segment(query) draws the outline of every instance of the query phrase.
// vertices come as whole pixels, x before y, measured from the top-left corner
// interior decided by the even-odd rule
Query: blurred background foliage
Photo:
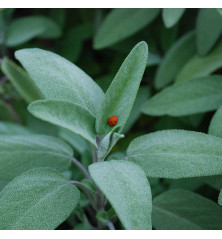
[[[208,133],[209,124],[214,112],[210,112],[180,117],[165,116],[155,117],[141,113],[142,106],[147,99],[175,81],[182,81],[192,77],[205,76],[212,74],[221,74],[222,60],[221,40],[222,26],[222,17],[220,9],[181,9],[177,10],[167,9],[0,9],[0,47],[1,58],[0,87],[0,134],[29,134],[33,133],[53,135],[62,138],[74,148],[76,157],[87,167],[92,161],[90,147],[85,140],[67,130],[51,125],[35,118],[27,110],[27,104],[38,98],[38,91],[31,91],[32,87],[27,74],[16,61],[14,57],[14,52],[19,49],[28,48],[39,48],[49,50],[62,56],[75,64],[92,77],[105,93],[123,61],[132,48],[140,41],[147,41],[149,48],[149,55],[147,67],[132,111],[124,130],[125,138],[120,140],[113,150],[107,160],[124,158],[126,148],[135,137],[151,132],[164,129],[184,129]],[[154,197],[167,190],[177,188],[191,190],[211,199],[217,201],[219,191],[222,187],[222,176],[195,178],[175,180],[161,179],[149,179]],[[87,203],[86,197],[79,207],[77,215],[68,219],[69,225],[77,225],[74,229],[88,229],[87,221],[81,212]],[[84,181],[83,176],[73,165],[70,171],[65,172],[66,178]],[[60,227],[64,228],[69,227],[67,222]]]

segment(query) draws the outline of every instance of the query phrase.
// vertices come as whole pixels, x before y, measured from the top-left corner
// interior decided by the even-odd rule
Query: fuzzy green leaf
[[[55,170],[47,168],[37,168],[24,173],[16,178],[0,192],[0,213],[1,217],[0,224],[0,229],[11,230],[50,230],[54,229],[67,219],[68,217],[77,205],[80,195],[79,191],[75,186],[68,183],[62,174],[61,174]]]
[[[208,133],[215,136],[222,137],[222,106],[221,106],[214,115],[212,119],[211,120],[209,128]]]
[[[153,199],[153,208],[152,219],[154,228],[160,230],[222,230],[222,220],[221,222],[222,214],[222,209],[217,204],[210,200],[192,192],[184,190],[171,190],[160,195]]]
[[[132,163],[127,161],[111,160],[113,161],[102,162],[96,163],[89,166],[89,171],[92,178],[100,189],[105,195],[113,207],[120,220],[125,228],[131,230],[144,230],[152,228],[151,222],[152,200],[151,192],[149,184],[145,175],[143,171],[139,167]]]
[[[222,170],[222,139],[218,137],[208,135],[203,133],[181,130],[162,130],[164,131],[159,131],[142,136],[135,139],[131,142],[127,150],[128,159],[142,167],[148,177],[171,178],[182,178],[214,175],[221,174]]]
[[[97,133],[103,135],[108,133],[111,129],[107,121],[110,117],[114,115],[118,117],[118,121],[117,125],[121,125],[120,132],[124,127],[134,103],[136,96],[146,65],[148,57],[148,45],[144,42],[140,42],[135,46],[127,57],[124,61],[111,84],[107,91],[103,100],[100,104],[96,118],[96,129]]]
[[[146,102],[142,109],[142,112],[149,115],[161,116],[162,115],[181,116],[194,114],[206,112],[214,110],[218,108],[222,103],[222,76],[218,75],[194,79],[190,81],[180,82],[182,83],[175,84],[164,89],[160,92],[155,95],[150,99]]]
[[[164,8],[162,12],[162,15],[163,21],[166,27],[169,28],[173,27],[180,19],[184,13],[186,9],[184,8]]]
[[[32,131],[25,127],[18,124],[7,122],[0,122],[0,134],[9,135],[29,135],[33,132]]]
[[[39,100],[41,101],[36,101],[29,105],[28,109],[30,113],[31,113],[36,117],[40,119],[62,127],[67,129],[81,136],[91,143],[97,148],[96,139],[95,128],[95,119],[93,115],[85,108],[80,105],[68,101],[58,100]]]
[[[196,50],[195,40],[195,36],[194,32],[189,32],[178,40],[179,41],[175,42],[168,52],[166,54],[164,58],[157,71],[157,73],[155,77],[154,84],[156,89],[160,89],[172,82],[177,75],[178,73],[181,69],[191,57],[195,54]]]
[[[2,71],[9,79],[13,85],[19,93],[24,99],[27,103],[31,103],[33,101],[43,98],[39,90],[34,84],[33,82],[25,71],[20,67],[12,61],[7,58],[4,58],[2,63],[1,66]]]
[[[6,33],[6,42],[7,46],[12,47],[19,45],[28,41],[36,37],[45,38],[56,38],[60,36],[61,34],[61,30],[57,24],[50,19],[44,16],[30,16],[28,17],[23,17],[13,21],[9,26]]]
[[[81,154],[83,154],[84,151],[88,149],[90,149],[90,144],[83,138],[77,134],[72,132],[73,131],[68,130],[64,128],[60,128],[58,134],[60,138],[61,138],[68,143],[77,151]]]
[[[204,9],[200,9],[197,17],[196,30],[196,41],[198,52],[201,55],[206,55],[211,49],[219,38],[222,32],[222,17],[218,11],[216,10],[218,9],[210,8],[202,8]]]
[[[7,135],[7,137],[4,135],[0,135],[0,188],[4,187],[7,183],[20,174],[30,169],[38,167],[50,167],[60,171],[64,171],[68,169],[71,163],[71,158],[73,155],[73,151],[66,143],[59,139],[50,136],[38,135]]]
[[[122,127],[119,125],[115,127],[114,126],[113,130],[106,135],[105,136],[101,141],[97,152],[98,159],[99,161],[103,161],[106,157],[117,142],[120,139],[124,137],[124,135],[122,134],[115,133],[116,130],[120,127]]]
[[[138,93],[135,100],[133,107],[125,125],[125,126],[122,132],[125,134],[127,132],[131,129],[134,124],[138,119],[141,114],[141,110],[144,103],[147,101],[151,94],[151,90],[148,88],[143,86],[139,88]]]
[[[201,77],[209,75],[218,69],[222,67],[222,56],[221,58],[222,52],[222,41],[220,41],[213,49],[208,55],[204,56],[195,55],[187,62],[178,74],[176,80],[176,82],[186,81],[194,78]]]
[[[95,36],[94,43],[94,49],[101,49],[112,45],[134,34],[143,28],[150,23],[156,18],[160,11],[160,9],[156,8],[133,9],[115,9],[110,12],[103,22]]]
[[[104,94],[97,84],[85,73],[79,68],[73,64],[62,57],[53,53],[44,50],[38,49],[24,49],[22,50],[16,51],[15,56],[22,64],[29,74],[31,78],[35,83],[40,90],[43,95],[46,99],[66,100],[78,104],[82,105],[95,115],[100,104],[103,98]]]

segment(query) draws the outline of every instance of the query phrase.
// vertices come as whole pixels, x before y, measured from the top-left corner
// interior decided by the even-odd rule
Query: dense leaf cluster
[[[0,75],[0,229],[12,230],[67,229],[83,230],[96,229],[129,229],[133,230],[170,229],[222,229],[222,73],[222,18],[221,9],[146,9],[0,9],[0,44],[1,48]],[[109,126],[108,119],[114,115],[119,119],[114,127]]]

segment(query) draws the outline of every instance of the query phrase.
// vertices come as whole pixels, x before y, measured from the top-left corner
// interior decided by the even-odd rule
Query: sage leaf
[[[100,104],[97,114],[96,119],[96,130],[98,134],[104,135],[111,131],[111,128],[107,122],[110,117],[114,115],[118,117],[117,125],[121,125],[120,131],[123,129],[127,120],[134,103],[136,96],[146,65],[148,57],[148,45],[144,42],[140,42],[135,46],[127,57],[124,61],[116,75],[107,91],[103,100]]]
[[[196,28],[196,41],[198,52],[202,56],[207,54],[211,49],[219,38],[222,32],[222,17],[216,8],[204,8],[200,9],[197,17]]]
[[[222,105],[216,112],[212,118],[210,124],[208,132],[211,136],[212,135],[217,136],[222,138]]]
[[[184,190],[170,190],[154,198],[153,203],[153,208],[152,219],[154,228],[160,230],[222,230],[222,223],[221,219],[222,215],[222,209],[217,204],[210,200],[192,192]]]
[[[140,30],[153,21],[158,15],[161,10],[157,8],[131,9],[115,9],[110,12],[103,22],[95,36],[94,43],[94,49],[101,49],[112,45],[132,35]]]
[[[1,65],[2,72],[7,76],[13,85],[19,93],[24,99],[27,103],[31,103],[33,101],[43,98],[39,90],[35,85],[26,72],[20,67],[12,61],[7,58],[3,58],[3,61]]]
[[[128,159],[137,164],[143,169],[148,177],[169,178],[175,179],[180,178],[207,176],[222,174],[222,140],[221,138],[197,132],[182,130],[162,130],[164,131],[159,131],[142,136],[135,139],[131,142],[127,150]]]
[[[32,134],[32,131],[25,127],[21,125],[15,123],[9,122],[0,122],[0,135],[4,134],[5,135],[28,135]]]
[[[65,36],[61,52],[62,56],[69,60],[69,61],[76,62],[78,59],[81,53],[83,46],[83,42],[89,38],[93,35],[93,25],[88,23],[85,23],[70,29]],[[76,42],[75,43],[75,44],[72,43]]]
[[[47,99],[66,100],[83,106],[88,109],[91,113],[95,115],[100,104],[103,98],[104,94],[97,84],[85,73],[79,68],[70,62],[56,54],[44,50],[38,49],[24,49],[16,51],[15,56],[21,63],[27,71],[32,79],[40,90],[43,96]]]
[[[106,135],[105,136],[101,141],[97,152],[97,156],[99,161],[103,161],[106,157],[117,142],[120,139],[124,137],[124,135],[122,134],[115,133],[116,130],[120,127],[122,126],[118,125],[110,132]]]
[[[139,88],[138,93],[135,100],[134,104],[129,116],[125,125],[123,131],[124,134],[130,130],[136,121],[137,121],[141,114],[141,110],[144,103],[147,101],[151,94],[151,90],[148,88],[143,86]]]
[[[204,183],[208,185],[217,190],[221,190],[222,188],[222,175],[214,175],[216,176],[203,177],[201,178]]]
[[[62,172],[68,169],[71,163],[71,158],[73,155],[73,151],[66,143],[59,139],[50,136],[38,135],[7,135],[7,137],[4,135],[0,135],[0,189],[4,187],[7,184],[14,178],[20,174],[30,169],[40,167],[49,167],[53,168]]]
[[[212,76],[204,77],[191,80],[172,85],[164,89],[155,95],[146,102],[142,108],[142,112],[149,115],[162,116],[160,115],[181,116],[202,113],[214,110],[218,108],[222,103],[222,77],[219,75],[214,75]]]
[[[218,69],[222,67],[222,57],[221,59],[222,51],[222,41],[219,41],[210,53],[204,56],[194,55],[183,67],[178,74],[175,80],[177,82],[187,81],[188,80],[199,77],[207,76],[209,75]]]
[[[155,66],[160,64],[162,60],[162,58],[157,54],[153,53],[149,53],[149,59],[148,57],[147,67]]]
[[[186,9],[184,8],[164,8],[162,11],[162,15],[163,21],[166,27],[169,28],[173,27],[180,19],[184,13]]]
[[[22,174],[16,178],[0,192],[0,216],[1,214],[0,226],[0,230],[50,230],[54,229],[67,219],[68,217],[77,205],[80,195],[79,191],[75,186],[68,183],[62,174],[53,169],[45,168],[36,168]]]
[[[67,142],[68,143],[77,151],[81,154],[83,154],[85,150],[90,149],[90,146],[88,142],[83,138],[77,134],[76,134],[71,131],[64,128],[60,128],[58,133],[60,138]]]
[[[28,17],[23,17],[13,21],[9,26],[6,33],[6,44],[8,47],[12,47],[17,46],[30,40],[36,37],[45,38],[56,38],[60,36],[61,34],[61,30],[57,24],[50,19],[44,16],[30,16]]]
[[[80,105],[68,101],[58,100],[40,100],[34,102],[28,106],[28,109],[31,114],[40,119],[56,125],[67,129],[81,136],[85,139],[91,143],[97,148],[96,139],[95,128],[95,119],[93,115],[85,108]]]
[[[152,200],[150,187],[147,179],[142,169],[130,162],[126,161],[113,160],[111,161],[101,162],[93,164],[89,166],[89,172],[92,178],[96,184],[105,195],[113,207],[116,213],[123,225],[125,229],[134,230],[146,230],[152,228],[151,222]]]
[[[175,78],[179,72],[189,59],[194,55],[196,51],[195,36],[194,32],[189,32],[176,41],[166,54],[160,65],[158,69],[154,80],[154,84],[156,89],[160,89],[172,82]]]

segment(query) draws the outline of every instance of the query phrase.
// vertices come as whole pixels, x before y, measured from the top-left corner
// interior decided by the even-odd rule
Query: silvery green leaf
[[[77,205],[80,197],[79,190],[73,185],[69,184],[61,173],[49,168],[36,168],[26,172],[17,177],[0,192],[0,216],[1,214],[0,227],[1,230],[50,230],[54,229],[67,219]]]
[[[99,145],[98,151],[97,152],[97,156],[99,161],[103,161],[106,157],[117,142],[120,139],[124,137],[124,135],[123,134],[119,134],[115,132],[119,127],[122,127],[119,125],[115,127],[114,126],[113,130],[106,135],[104,137],[101,141]]]
[[[24,100],[28,103],[30,103],[33,101],[43,98],[39,90],[35,85],[28,75],[22,68],[17,65],[12,61],[5,57],[1,65],[2,72],[7,76],[13,85],[19,93]]]
[[[92,178],[101,191],[103,192],[111,204],[123,225],[125,229],[132,230],[146,230],[152,228],[151,222],[152,200],[151,192],[149,184],[147,179],[142,169],[134,164],[130,162],[123,160],[113,160],[111,161],[101,162],[93,164],[89,166],[89,171]]]
[[[28,110],[36,117],[43,120],[56,125],[60,126],[69,130],[81,136],[85,139],[91,143],[97,148],[96,140],[95,125],[95,119],[91,112],[86,109],[80,105],[73,103],[69,101],[59,100],[40,100],[34,102],[28,106]]]
[[[132,9],[134,8],[125,8],[120,9],[113,9],[107,16],[103,22],[95,36],[94,41],[94,49],[101,49],[112,45],[134,34],[143,28],[151,22],[159,15],[160,9],[156,8]]]
[[[147,101],[151,94],[151,89],[144,86],[143,86],[139,88],[138,93],[135,100],[133,107],[128,118],[124,128],[122,132],[124,133],[124,134],[130,130],[136,121],[137,121],[141,114],[141,110],[144,103]]]
[[[207,76],[209,75],[218,69],[222,67],[222,57],[221,59],[222,51],[222,41],[221,41],[216,44],[216,45],[209,54],[208,54],[204,56],[200,56],[197,54],[192,57],[183,67],[178,74],[175,80],[176,82],[180,82],[190,80],[199,77]]]
[[[50,19],[44,16],[29,16],[27,17],[22,17],[16,20],[12,21],[12,22],[9,26],[6,33],[6,45],[9,47],[13,47],[19,45],[28,41],[36,37],[45,38],[56,38],[60,36],[61,34],[61,30],[57,24]]]
[[[160,89],[172,82],[175,78],[181,69],[194,54],[195,54],[196,50],[195,40],[195,36],[194,32],[189,32],[183,36],[172,45],[172,47],[168,50],[157,71],[154,81],[155,88]]]
[[[32,134],[32,131],[25,127],[21,125],[15,123],[9,122],[0,122],[0,135],[4,134],[5,135],[28,135]]]
[[[159,131],[138,137],[131,142],[127,150],[128,159],[137,164],[143,169],[148,177],[169,178],[175,179],[180,178],[195,177],[204,176],[217,175],[222,173],[222,138],[217,137],[202,133],[182,130],[162,130],[164,131]]]
[[[222,103],[222,75],[211,75],[213,76],[204,77],[195,79],[188,81],[178,83],[168,87],[164,89],[155,95],[151,98],[143,105],[142,112],[149,115],[160,116],[164,115],[177,116],[182,116],[195,114],[202,113],[214,110],[218,108]]]
[[[91,113],[95,115],[100,104],[103,98],[104,94],[97,84],[84,72],[79,68],[64,58],[54,53],[47,51],[39,49],[25,49],[16,51],[15,55],[16,59],[20,61],[29,74],[31,78],[39,89],[44,97],[44,98],[48,99],[65,100],[73,102],[71,103],[79,104],[88,109]]]
[[[196,28],[196,43],[199,55],[206,55],[211,49],[219,38],[222,32],[222,17],[218,10],[214,8],[202,8],[204,9],[200,9],[197,17]]]
[[[104,135],[111,131],[112,128],[109,125],[107,121],[112,116],[117,116],[118,120],[117,125],[121,125],[120,131],[123,129],[128,118],[131,110],[133,106],[140,83],[141,82],[146,65],[148,57],[148,45],[144,42],[140,42],[134,47],[130,53],[126,58],[120,68],[111,84],[106,93],[104,99],[100,102],[100,106],[97,113],[96,120],[96,132],[101,135]]]
[[[162,15],[163,21],[166,27],[169,28],[173,27],[180,19],[184,13],[186,9],[184,8],[164,8],[162,11]]]
[[[154,198],[153,203],[153,208],[152,219],[154,228],[160,230],[222,230],[222,223],[221,219],[222,215],[222,209],[214,202],[204,197],[189,191],[183,190],[170,190]]]
[[[68,143],[77,151],[81,154],[83,154],[84,151],[90,148],[90,146],[88,142],[83,138],[77,134],[72,132],[73,131],[68,130],[64,128],[60,128],[58,133],[60,138],[61,138]]]
[[[73,151],[66,143],[59,139],[50,136],[29,134],[31,135],[0,135],[0,189],[1,189],[14,178],[20,174],[30,169],[40,167],[50,167],[60,171],[64,171],[68,169],[71,163],[71,158],[73,155]]]

